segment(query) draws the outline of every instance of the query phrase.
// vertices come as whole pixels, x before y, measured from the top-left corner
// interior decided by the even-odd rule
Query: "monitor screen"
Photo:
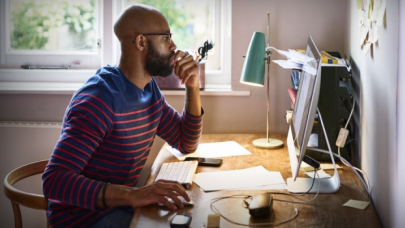
[[[296,99],[293,112],[291,124],[287,139],[288,147],[293,178],[295,180],[298,174],[307,146],[312,129],[316,113],[319,97],[321,74],[320,53],[311,37],[309,37],[304,60],[304,66],[301,75]]]

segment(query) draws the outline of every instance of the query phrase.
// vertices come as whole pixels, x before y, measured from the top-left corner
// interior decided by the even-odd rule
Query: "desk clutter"
[[[355,174],[346,168],[338,167],[342,185],[338,192],[331,194],[306,194],[302,196],[293,196],[284,189],[286,185],[284,179],[291,176],[291,170],[288,164],[288,152],[286,147],[273,150],[259,149],[252,146],[252,140],[258,136],[253,134],[233,135],[203,134],[201,140],[202,156],[209,157],[205,149],[215,145],[221,146],[226,145],[248,151],[245,155],[222,156],[223,161],[222,165],[218,167],[197,166],[197,170],[194,176],[194,183],[186,191],[192,201],[192,205],[188,205],[173,212],[162,206],[139,208],[135,211],[131,227],[168,227],[175,215],[187,215],[192,216],[190,227],[224,227],[228,228],[239,227],[243,224],[253,227],[265,222],[265,227],[280,225],[279,227],[296,227],[300,226],[313,227],[322,224],[326,227],[341,227],[348,223],[355,227],[379,227],[379,222],[372,204],[361,210],[349,208],[351,200],[361,201],[362,205],[366,205],[369,199]],[[271,209],[262,216],[254,217],[249,212],[249,208],[252,203],[254,196],[262,193],[270,194],[273,199]],[[167,144],[162,147],[156,160],[148,181],[154,181],[159,174],[159,170],[164,163],[183,162],[168,149]],[[199,174],[206,175],[208,184],[213,185],[217,182],[224,182],[222,190],[207,191],[207,187],[199,181]],[[246,186],[225,186],[225,182],[244,185],[250,182],[260,182],[257,186],[250,187]],[[323,163],[319,167],[327,173],[330,173],[331,165]],[[301,177],[305,175],[305,171],[312,171],[304,163],[300,172]],[[278,180],[271,185],[259,185],[268,181]],[[222,153],[232,153],[233,151],[222,148]],[[270,186],[279,187],[270,190]],[[365,217],[369,219],[356,219]],[[232,138],[236,141],[228,141]],[[236,176],[232,177],[236,172]]]
[[[322,51],[321,85],[318,104],[318,107],[321,112],[327,134],[332,143],[338,138],[340,129],[344,127],[349,118],[350,112],[353,106],[353,91],[351,81],[351,67],[342,62],[342,63],[337,60],[342,60],[340,53],[336,52],[328,52]],[[353,120],[349,120],[350,133],[347,139],[347,143],[340,150],[341,156],[345,158],[346,160],[351,161],[352,155],[355,145],[354,146],[355,129]],[[291,74],[291,87],[286,90],[291,100],[291,109],[294,108],[298,88],[300,80],[301,70],[297,69],[292,69]],[[326,139],[321,126],[318,122],[318,119],[315,119],[315,123],[313,129],[313,134],[312,138],[316,136],[317,145],[308,145],[308,147],[315,147],[325,150],[328,150]],[[319,161],[329,161],[330,159],[328,155],[315,152],[309,148],[308,148],[306,154]],[[334,146],[330,149],[336,154],[338,147]],[[287,111],[286,117],[288,122],[290,118]],[[305,52],[305,50],[298,50],[300,53]]]

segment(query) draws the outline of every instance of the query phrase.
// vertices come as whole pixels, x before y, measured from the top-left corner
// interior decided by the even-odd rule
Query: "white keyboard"
[[[155,180],[156,181],[160,179],[176,181],[183,185],[187,189],[191,187],[198,164],[198,161],[179,161],[181,162],[177,162],[163,163]]]

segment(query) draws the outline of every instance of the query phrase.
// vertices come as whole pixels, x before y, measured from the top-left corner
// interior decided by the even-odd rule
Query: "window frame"
[[[22,65],[26,64],[39,65],[70,65],[78,69],[94,68],[98,67],[101,62],[101,57],[102,55],[100,46],[97,47],[97,52],[89,53],[91,52],[67,51],[60,51],[20,50],[8,50],[10,43],[10,16],[11,12],[9,10],[11,0],[1,0],[1,7],[5,9],[1,23],[3,33],[4,42],[1,44],[3,49],[1,53],[2,57],[0,64],[1,68],[18,68]],[[102,40],[101,35],[103,32],[103,5],[103,0],[94,0],[97,2],[97,6],[96,10],[97,18],[96,24],[98,33],[98,40]],[[39,62],[38,59],[42,59]]]
[[[5,33],[8,12],[6,16],[6,2],[9,0],[0,0],[0,14],[5,15],[0,17],[0,81],[9,81],[20,82],[24,81],[37,82],[84,82],[95,73],[95,70],[101,66],[118,64],[120,56],[120,45],[113,31],[113,23],[124,9],[124,0],[98,0],[99,22],[99,36],[101,40],[101,47],[99,50],[99,64],[88,67],[87,63],[83,65],[80,59],[81,65],[67,70],[20,70],[21,64],[7,65],[7,59],[9,57],[6,51],[6,31]],[[220,42],[221,46],[220,51],[221,70],[211,71],[207,70],[205,73],[206,89],[213,85],[231,85],[231,1],[232,0],[220,0],[220,18],[215,18],[215,21],[220,20],[220,27],[215,29],[219,30],[221,34]],[[63,65],[60,63],[54,63],[50,62],[43,65]],[[89,55],[77,55],[70,55],[76,57],[80,56],[85,59]],[[55,73],[60,73],[60,76],[55,77]],[[50,59],[54,58],[55,55],[50,55]],[[93,72],[92,74],[85,74],[85,72]],[[218,10],[216,7],[214,10]],[[75,62],[73,59],[71,62]]]

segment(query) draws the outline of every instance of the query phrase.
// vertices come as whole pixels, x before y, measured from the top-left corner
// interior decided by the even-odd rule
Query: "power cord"
[[[213,212],[220,215],[223,218],[229,222],[237,225],[253,227],[272,226],[274,226],[286,223],[293,220],[297,217],[299,212],[297,208],[294,208],[295,214],[291,217],[282,221],[279,222],[263,223],[247,224],[241,223],[234,221],[227,217],[222,214],[221,213],[218,208],[215,207],[214,204],[215,203],[222,200],[232,198],[243,198],[243,202],[242,207],[243,207],[248,210],[249,204],[246,200],[253,197],[251,195],[241,194],[236,194],[238,195],[233,195],[229,196],[213,198],[211,201],[210,207]],[[318,195],[319,194],[320,186],[320,181],[318,181],[318,185],[319,184],[317,193],[312,199],[305,201],[293,201],[278,199],[272,199],[276,201],[295,203],[304,204],[314,200]],[[292,194],[276,192],[268,192],[266,193],[273,194],[280,194],[287,195],[302,196],[308,193],[313,188],[315,181],[315,176],[314,176],[312,184],[308,191],[302,194]],[[319,175],[317,172],[315,168],[314,170],[315,174],[319,179]]]
[[[357,171],[361,173],[362,175],[363,173],[364,178],[361,178],[358,174],[357,176],[362,180],[363,184],[365,187],[369,195],[370,193],[370,188],[369,181],[368,177],[366,173],[360,169],[352,165],[346,160],[341,158],[341,155],[340,150],[341,146],[338,146],[338,154],[343,164],[349,167],[357,174],[356,170]],[[345,126],[344,129],[347,130],[348,125],[353,114],[355,106],[355,102],[353,99],[353,105],[349,116]],[[344,140],[346,140],[345,138]]]

